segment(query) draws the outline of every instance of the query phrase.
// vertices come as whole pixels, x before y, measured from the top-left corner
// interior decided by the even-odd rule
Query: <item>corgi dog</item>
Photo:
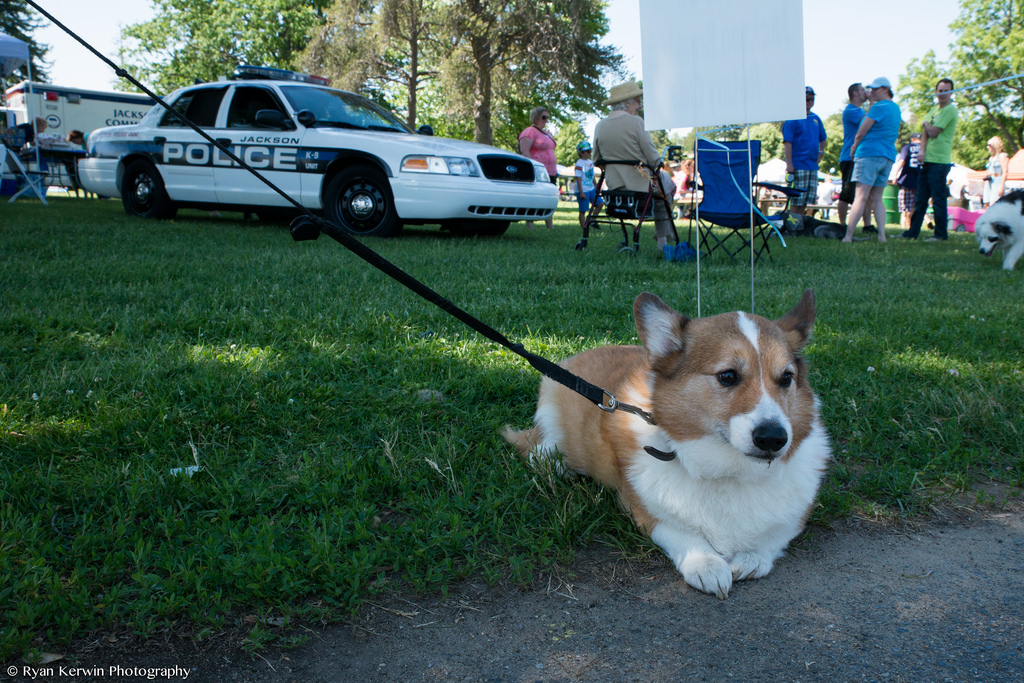
[[[689,586],[724,599],[735,581],[766,576],[789,543],[803,528],[831,456],[830,439],[819,417],[819,403],[808,382],[808,367],[800,353],[807,343],[815,315],[814,291],[808,289],[794,309],[775,321],[741,311],[692,320],[675,311],[654,294],[642,293],[634,301],[633,312],[642,346],[606,346],[586,351],[561,362],[562,366],[627,403],[649,412],[655,425],[630,413],[603,410],[550,378],[542,379],[533,428],[518,432],[506,426],[503,436],[529,460],[554,456],[561,467],[586,475],[614,489],[634,520],[661,547]]]
[[[1024,253],[1024,190],[1016,190],[1005,195],[992,204],[975,223],[975,233],[979,243],[979,253],[990,257],[998,246],[1005,250],[1002,266],[1004,270],[1013,270],[1016,262]]]

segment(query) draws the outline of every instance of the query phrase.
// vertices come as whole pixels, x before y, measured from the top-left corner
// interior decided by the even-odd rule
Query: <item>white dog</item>
[[[634,519],[666,553],[690,586],[725,599],[734,581],[764,577],[804,525],[830,457],[829,438],[819,418],[818,401],[809,384],[807,365],[800,353],[807,342],[815,315],[814,293],[809,289],[794,309],[777,321],[739,312],[692,320],[674,311],[654,294],[642,293],[634,302],[634,314],[642,346],[607,346],[586,351],[563,362],[564,367],[634,405],[653,412],[656,426],[627,413],[608,413],[546,377],[541,383],[534,427],[520,432],[507,428],[504,435],[529,459],[554,455],[564,466],[614,488]]]
[[[1024,253],[1024,191],[1016,190],[1000,198],[978,219],[975,225],[976,236],[979,241],[979,253],[990,257],[998,246],[1005,250],[1003,269],[1012,270],[1016,262]]]

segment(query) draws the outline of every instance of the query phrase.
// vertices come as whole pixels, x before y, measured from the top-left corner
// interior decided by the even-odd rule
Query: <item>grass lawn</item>
[[[637,555],[653,547],[618,510],[614,496],[586,481],[559,481],[528,471],[498,434],[504,424],[528,425],[540,377],[522,360],[424,302],[328,239],[294,244],[285,228],[184,210],[170,223],[129,219],[117,201],[53,198],[49,209],[28,200],[0,207],[0,660],[58,648],[94,629],[127,628],[141,635],[182,628],[200,639],[257,614],[248,643],[256,649],[272,637],[266,620],[296,624],[341,618],[382,590],[440,590],[466,575],[525,583],[588,543],[605,542]],[[980,492],[984,483],[1024,486],[1024,335],[1024,274],[978,255],[973,235],[954,234],[948,242],[840,243],[797,238],[755,271],[755,312],[773,318],[786,312],[809,286],[817,291],[818,317],[807,355],[837,453],[811,522],[820,525],[848,515],[919,515],[950,499],[997,503]],[[657,259],[650,230],[638,259],[617,255],[618,236],[605,230],[592,235],[587,253],[572,250],[579,234],[574,205],[564,204],[552,232],[515,224],[502,239],[462,239],[427,228],[410,228],[398,239],[366,243],[454,302],[535,352],[556,359],[599,344],[637,342],[630,309],[636,294],[652,290],[685,314],[696,315],[696,267]],[[704,315],[750,307],[749,267],[715,260],[702,264],[701,303]]]

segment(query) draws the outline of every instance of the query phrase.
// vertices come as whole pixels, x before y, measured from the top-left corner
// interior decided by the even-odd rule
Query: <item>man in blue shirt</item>
[[[865,115],[862,107],[867,98],[867,91],[861,83],[854,83],[848,87],[848,94],[849,102],[844,111],[842,117],[844,136],[844,141],[839,160],[842,184],[837,207],[840,225],[845,229],[847,222],[848,211],[855,198],[855,184],[852,180],[852,175],[854,164],[851,153],[853,141],[861,122]],[[865,219],[865,232],[874,231],[869,219]]]
[[[785,121],[782,129],[788,181],[791,187],[803,191],[801,195],[794,197],[791,203],[791,213],[804,214],[808,203],[812,203],[816,197],[818,164],[824,153],[827,137],[823,123],[819,117],[811,111],[815,98],[815,91],[808,85],[805,89],[805,98],[807,115],[805,119]]]

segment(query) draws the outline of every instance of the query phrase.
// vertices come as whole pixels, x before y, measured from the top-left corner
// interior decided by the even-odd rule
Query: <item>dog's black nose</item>
[[[782,425],[776,422],[770,422],[756,427],[753,431],[752,436],[754,445],[763,451],[776,452],[782,449],[788,443],[788,436],[786,431]]]

